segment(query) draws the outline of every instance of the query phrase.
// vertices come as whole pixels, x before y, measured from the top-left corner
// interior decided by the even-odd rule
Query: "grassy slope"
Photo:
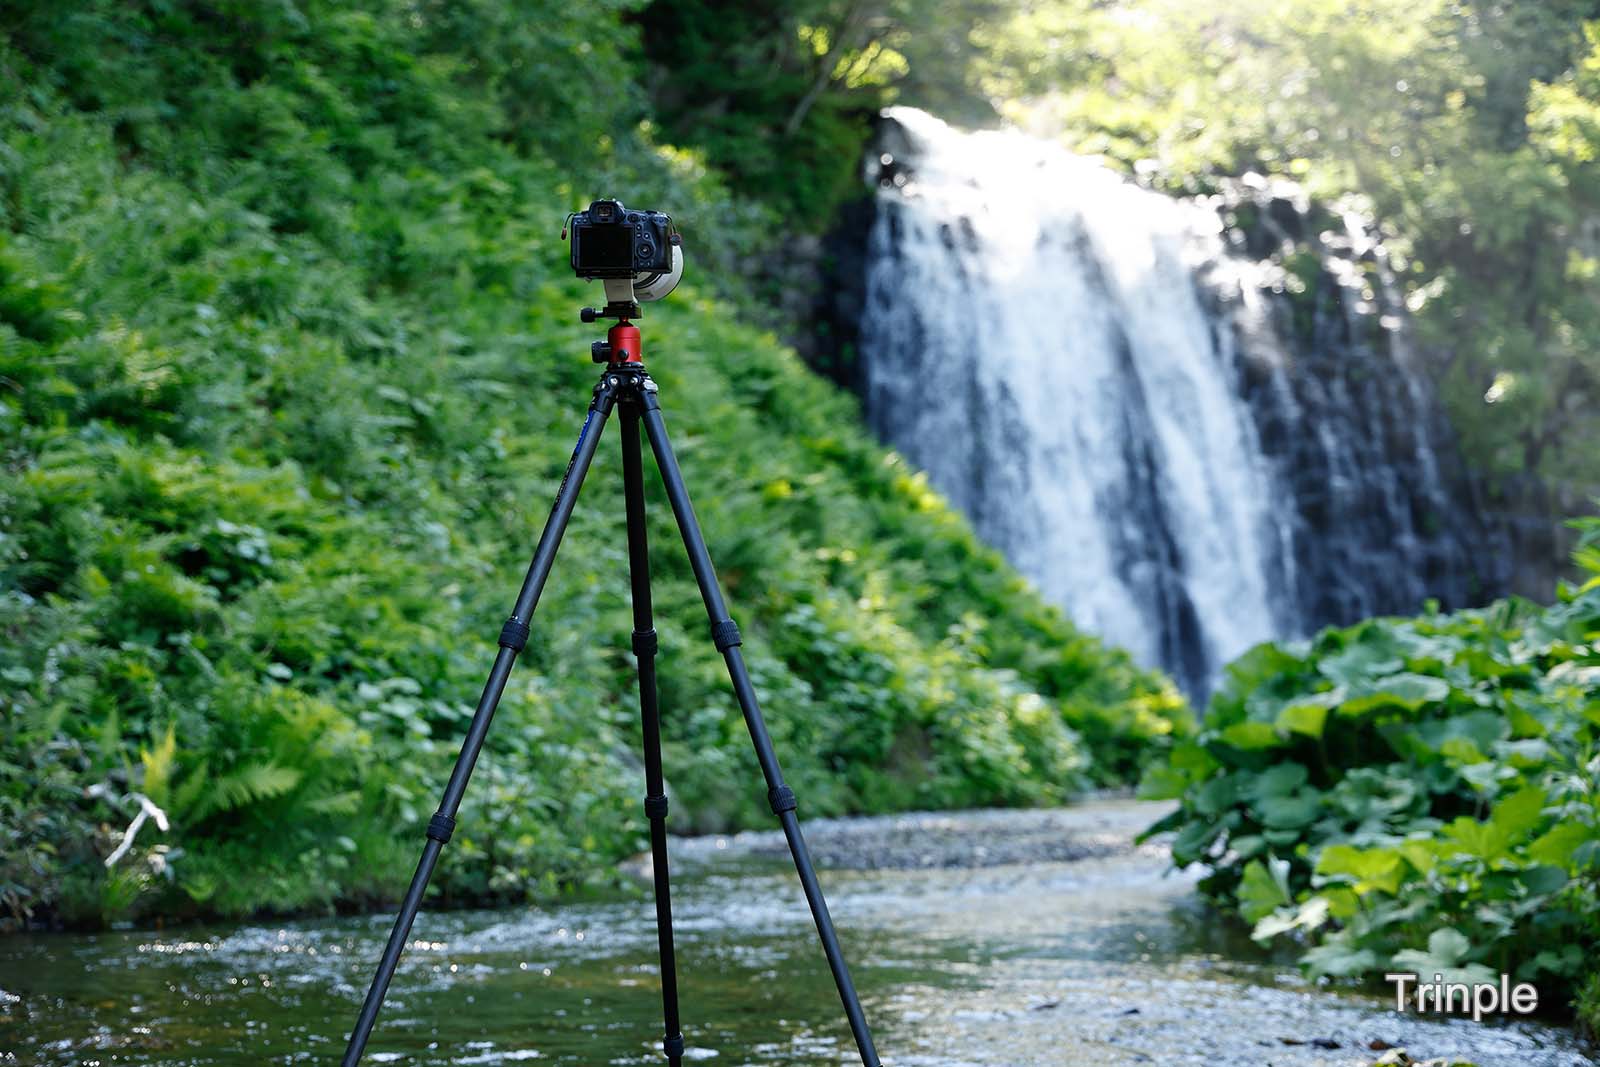
[[[550,147],[591,142],[628,41],[613,22],[552,10],[497,30],[498,5],[162,8],[105,3],[13,15],[0,48],[0,518],[0,824],[0,914],[96,922],[128,915],[356,906],[393,893],[411,861],[578,428],[594,373],[574,308],[595,297],[565,275],[560,216],[601,188],[675,210],[695,251],[739,240],[726,200],[694,164],[630,131],[590,152]],[[1058,801],[1089,779],[1125,780],[1182,715],[1172,689],[1074,630],[1027,589],[913,473],[866,437],[851,401],[809,375],[789,353],[690,286],[645,319],[651,364],[786,767],[808,813]],[[608,443],[595,467],[436,887],[446,900],[516,899],[583,879],[641,842],[617,446]],[[761,821],[763,793],[663,499],[652,484],[652,531],[675,826],[703,829]],[[101,864],[133,810],[130,791],[146,793],[174,817],[107,874]],[[564,107],[528,117],[529,78],[555,78],[568,63]]]

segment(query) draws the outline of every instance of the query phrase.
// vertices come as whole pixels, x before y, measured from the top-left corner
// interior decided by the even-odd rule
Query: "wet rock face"
[[[1194,697],[1204,697],[1223,664],[1255,641],[1298,636],[1372,615],[1416,612],[1431,598],[1447,609],[1486,603],[1529,573],[1554,574],[1555,549],[1493,514],[1466,468],[1410,342],[1406,310],[1382,245],[1362,219],[1311,203],[1295,185],[1247,175],[1192,203],[1133,187],[1058,149],[1013,135],[961,133],[915,111],[894,109],[862,165],[869,196],[850,209],[827,239],[817,316],[828,336],[818,367],[861,394],[872,427],[925,471],[982,535],[1080,623],[1171,672]],[[1046,403],[1027,382],[1049,383]]]
[[[1231,261],[1204,264],[1198,274],[1218,329],[1232,329],[1239,353],[1236,388],[1249,407],[1263,455],[1273,464],[1293,515],[1291,582],[1304,631],[1373,615],[1414,612],[1431,597],[1447,610],[1480,604],[1508,590],[1517,549],[1505,524],[1489,514],[1410,344],[1407,313],[1382,245],[1365,220],[1310,203],[1295,185],[1250,176],[1228,183],[1208,204],[1218,212]]]
[[[859,347],[862,323],[867,314],[867,285],[871,238],[880,213],[878,191],[900,189],[911,177],[912,146],[899,123],[880,115],[861,165],[863,196],[844,205],[822,239],[814,301],[807,319],[812,329],[797,347],[811,367],[853,392],[863,393],[865,385]]]
[[[813,368],[849,390],[860,393],[862,386],[858,348],[861,323],[865,312],[867,256],[867,242],[876,214],[875,198],[865,196],[844,206],[831,230],[821,240],[816,300],[805,320],[810,325],[801,353]]]

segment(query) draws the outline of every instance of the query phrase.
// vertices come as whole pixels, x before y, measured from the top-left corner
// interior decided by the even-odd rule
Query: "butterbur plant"
[[[1302,965],[1311,975],[1368,980],[1390,970],[1440,973],[1452,981],[1477,981],[1504,973],[1537,984],[1548,1006],[1592,987],[1600,903],[1600,520],[1581,520],[1577,564],[1584,579],[1563,588],[1550,608],[1510,600],[1479,610],[1372,621],[1323,632],[1307,642],[1261,645],[1237,661],[1206,712],[1200,733],[1144,779],[1146,796],[1179,798],[1180,808],[1151,831],[1174,831],[1174,862],[1208,867],[1204,891],[1245,919],[1262,942],[1289,937],[1303,946]]]

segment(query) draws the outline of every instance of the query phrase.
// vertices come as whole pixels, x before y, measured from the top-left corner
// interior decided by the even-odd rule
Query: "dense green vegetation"
[[[580,11],[556,3],[81,3],[11,3],[0,16],[0,819],[0,919],[91,923],[132,916],[356,906],[391,896],[403,882],[579,425],[593,375],[575,308],[595,298],[567,275],[562,216],[602,190],[674,210],[687,239],[694,282],[645,321],[664,405],[780,748],[806,813],[1057,801],[1089,782],[1128,779],[1183,721],[1172,688],[1076,631],[1042,602],[899,459],[868,441],[852,404],[714,298],[749,218],[691,153],[655,143],[631,74],[636,40],[619,4]],[[603,448],[434,889],[442,902],[520,899],[598,876],[643,840],[616,445]],[[763,821],[763,794],[663,498],[651,496],[674,826],[703,830]],[[138,806],[137,793],[165,809],[171,828],[145,823],[130,853],[105,867]]]
[[[909,100],[955,119],[994,119],[994,109],[976,93],[971,74],[983,53],[983,27],[1008,17],[1015,7],[1004,0],[802,0],[733,4],[710,0],[652,0],[637,14],[655,111],[671,138],[695,144],[740,193],[779,208],[784,232],[814,232],[828,226],[840,201],[860,195],[860,156],[878,109],[897,100]]]
[[[1181,799],[1181,807],[1162,827],[1176,831],[1174,862],[1207,866],[1206,892],[1253,923],[1257,939],[1298,938],[1307,970],[1317,975],[1372,978],[1388,971],[1441,972],[1457,980],[1494,980],[1502,972],[1536,984],[1548,1008],[1576,998],[1590,1025],[1600,1024],[1600,662],[1600,522],[1589,520],[1577,558],[1588,580],[1563,589],[1552,607],[1511,600],[1480,610],[1363,622],[1295,645],[1261,645],[1231,666],[1225,686],[1211,701],[1197,738],[1176,746],[1170,764],[1147,775],[1145,793]]]

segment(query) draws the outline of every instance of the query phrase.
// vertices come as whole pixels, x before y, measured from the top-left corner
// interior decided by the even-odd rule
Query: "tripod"
[[[498,652],[439,807],[427,825],[425,845],[349,1041],[341,1067],[358,1066],[443,846],[451,839],[460,803],[516,658],[528,641],[533,615],[606,422],[614,408],[621,411],[623,473],[633,621],[632,647],[637,659],[646,789],[644,808],[649,823],[665,1024],[662,1048],[670,1067],[681,1067],[685,1045],[680,1026],[665,824],[668,808],[663,776],[655,661],[657,638],[653,626],[639,427],[643,424],[709,617],[712,640],[724,658],[768,791],[769,804],[780,822],[864,1067],[881,1067],[798,821],[796,794],[786,785],[741,652],[741,634],[727,611],[716,574],[665,429],[654,382],[643,368],[639,330],[627,318],[639,314],[636,303],[610,303],[602,313],[585,307],[582,317],[588,323],[601,316],[618,318],[606,341],[593,343],[594,360],[607,363],[513,609],[498,638]]]

